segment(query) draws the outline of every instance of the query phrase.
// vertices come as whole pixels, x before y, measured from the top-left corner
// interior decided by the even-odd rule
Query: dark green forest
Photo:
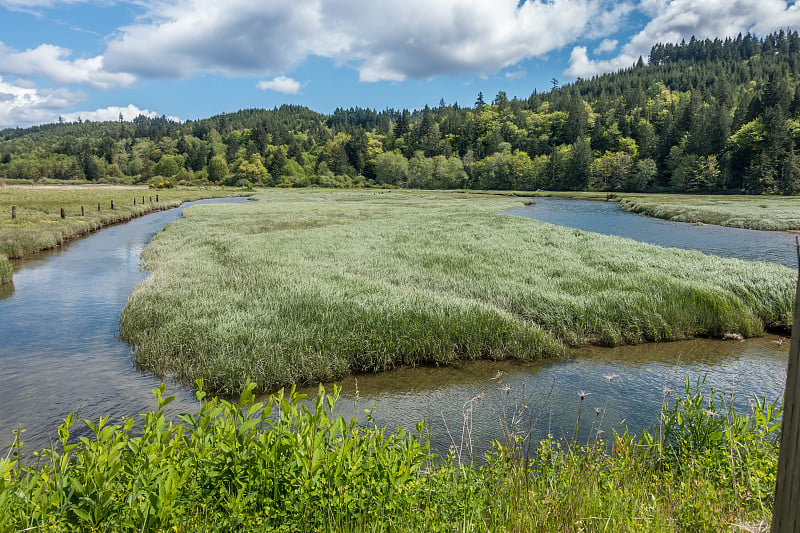
[[[22,129],[0,129],[0,179],[55,180],[138,183],[217,183],[237,185],[354,187],[363,186],[521,190],[571,190],[781,194],[800,194],[800,38],[797,32],[780,32],[760,39],[749,34],[732,39],[701,40],[653,46],[648,58],[616,73],[584,79],[543,92],[534,91],[527,99],[510,98],[502,91],[492,98],[479,93],[470,105],[444,102],[419,110],[337,109],[329,116],[298,106],[285,105],[271,110],[250,109],[183,123],[141,116],[132,121],[57,123]]]

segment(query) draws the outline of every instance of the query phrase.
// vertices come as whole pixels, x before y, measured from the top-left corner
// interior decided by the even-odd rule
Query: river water
[[[349,377],[337,383],[343,388],[336,415],[364,417],[364,409],[370,409],[377,425],[411,427],[419,420],[428,419],[434,449],[441,453],[453,445],[459,454],[480,453],[507,432],[528,433],[534,440],[550,435],[572,439],[579,409],[582,421],[576,438],[583,442],[598,431],[651,428],[663,401],[683,392],[684,379],[706,378],[706,387],[735,393],[739,409],[746,409],[752,393],[774,399],[782,395],[788,344],[775,335],[743,342],[697,340],[607,349],[590,347],[579,351],[566,360],[531,363],[478,361],[445,368],[407,368],[380,374]],[[79,410],[81,418],[134,416],[155,406],[150,390],[162,381],[134,369],[131,349],[116,338],[119,315],[132,291],[144,277],[139,257],[143,247],[164,226],[180,217],[183,208],[199,203],[241,201],[245,199],[220,199],[189,203],[178,209],[152,214],[102,231],[54,252],[41,254],[15,265],[14,286],[0,293],[0,450],[4,454],[12,439],[12,431],[24,423],[27,451],[45,448],[55,436],[55,428],[70,411]],[[677,226],[689,227],[688,234],[718,232],[720,228],[667,222],[616,211],[611,204],[576,201],[571,210],[548,199],[537,199],[534,206],[511,212],[544,220],[556,210],[565,213],[561,223],[590,231],[610,232],[609,227],[640,229],[641,224],[653,222],[662,225],[661,233],[675,235]],[[168,413],[192,412],[197,408],[192,391],[171,382],[167,393],[177,396]],[[780,233],[752,232],[762,242],[788,240],[792,238]],[[708,253],[717,253],[720,238],[707,236]],[[771,255],[746,258],[782,262]],[[595,219],[595,227],[583,226],[582,219]],[[313,396],[314,387],[300,390]],[[579,392],[589,393],[581,404]]]
[[[117,420],[122,414],[132,416],[152,409],[155,405],[151,389],[160,385],[161,380],[134,370],[132,349],[117,339],[119,315],[135,286],[147,276],[140,265],[140,254],[146,244],[167,224],[180,218],[184,208],[202,203],[243,202],[244,198],[203,200],[184,204],[178,208],[154,213],[105,229],[57,250],[43,253],[15,262],[13,282],[0,296],[0,453],[3,457],[12,441],[12,430],[24,425],[23,439],[28,450],[45,448],[56,435],[55,428],[70,411],[79,411],[81,418],[95,419],[107,415]],[[174,385],[169,389],[177,397],[171,412],[190,412],[197,406],[191,391]]]

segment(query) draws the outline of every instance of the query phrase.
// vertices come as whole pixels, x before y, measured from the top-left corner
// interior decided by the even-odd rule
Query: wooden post
[[[152,204],[152,196],[151,197],[150,195],[149,200]]]
[[[81,216],[84,216],[84,206],[81,206]]]
[[[97,210],[100,211],[101,209],[101,207],[100,203],[98,203]]]
[[[111,209],[112,210],[114,210],[114,202],[112,199],[110,203]]]
[[[133,202],[134,207],[136,204],[136,198],[134,197]]]
[[[800,273],[799,271],[792,328],[792,333],[784,398],[784,405],[775,497],[771,532],[776,533],[800,532],[800,459]],[[796,237],[798,260],[798,266],[800,269],[800,237]]]
[[[142,204],[145,204],[145,196],[143,196],[142,199]]]
[[[157,193],[156,198],[156,202],[159,202],[159,196]]]
[[[11,213],[11,217],[12,219],[16,219],[16,206],[12,206]]]
[[[66,217],[65,210],[66,209],[62,208],[60,210],[60,215],[62,219],[65,219]]]

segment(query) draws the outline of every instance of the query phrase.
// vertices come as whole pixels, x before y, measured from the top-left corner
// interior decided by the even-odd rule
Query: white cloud
[[[507,79],[512,80],[516,80],[521,79],[526,77],[527,73],[524,69],[509,72],[506,72],[504,75]]]
[[[800,5],[781,0],[733,0],[724,2],[717,0],[642,0],[637,9],[651,18],[645,27],[626,43],[615,58],[607,60],[590,60],[585,47],[578,46],[573,49],[565,74],[572,77],[588,77],[625,68],[634,64],[640,55],[646,59],[653,45],[657,43],[679,42],[683,39],[688,40],[694,35],[697,39],[734,37],[739,33],[749,32],[762,36],[781,29],[800,29]]]
[[[58,110],[63,109],[75,104],[84,99],[84,95],[61,89],[57,90],[49,89],[38,89],[27,84],[20,84],[5,82],[0,76],[0,127],[20,127],[54,121],[58,115]]]
[[[158,113],[147,109],[141,109],[134,105],[130,104],[126,107],[112,106],[92,111],[84,111],[65,113],[60,115],[65,121],[70,122],[76,121],[80,118],[85,121],[90,120],[94,122],[105,121],[118,121],[121,113],[124,121],[129,122],[140,115],[151,117],[157,117],[162,116]],[[178,122],[182,122],[180,118],[169,115],[168,119]]]
[[[594,49],[594,54],[597,55],[614,51],[618,45],[618,40],[614,39],[605,39]]]
[[[120,86],[128,86],[136,80],[132,75],[125,73],[110,73],[104,70],[103,57],[99,56],[86,59],[80,59],[70,60],[71,50],[50,44],[42,44],[35,48],[22,51],[17,51],[8,47],[0,41],[0,75],[33,76],[46,76],[59,83],[72,84],[86,84],[99,89],[108,89]]]
[[[274,0],[270,2],[255,2],[247,0],[176,0],[172,2],[150,0],[148,11],[140,22],[120,29],[103,56],[106,69],[149,77],[184,78],[200,72],[219,72],[231,75],[262,75],[286,72],[311,56],[329,57],[335,64],[356,68],[362,81],[399,80],[461,74],[488,75],[528,58],[540,56],[573,42],[589,28],[604,28],[626,14],[627,2],[621,6],[607,0],[529,0],[520,6],[518,0],[411,0],[375,0],[371,2],[356,0]]]
[[[299,82],[289,77],[283,76],[278,76],[271,80],[267,81],[259,81],[257,87],[261,90],[271,90],[287,94],[298,94],[300,90],[301,86]]]
[[[126,107],[112,106],[92,111],[62,112],[64,110],[74,106],[85,99],[85,95],[63,89],[39,89],[29,83],[7,82],[0,77],[0,128],[17,127],[25,127],[33,125],[56,122],[59,117],[70,123],[79,119],[95,121],[117,121],[121,112],[125,121],[130,121],[140,115],[151,117],[161,116],[159,113],[130,104]],[[170,120],[181,121],[178,117],[169,116]]]

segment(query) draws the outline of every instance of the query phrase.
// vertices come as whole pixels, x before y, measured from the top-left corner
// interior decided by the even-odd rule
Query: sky
[[[800,5],[783,0],[414,0],[0,0],[0,128],[20,127],[63,120],[117,120],[121,112],[126,121],[142,114],[190,121],[247,108],[271,108],[285,104],[302,105],[325,114],[337,108],[412,109],[447,102],[472,107],[480,91],[489,102],[502,90],[510,97],[526,98],[534,91],[548,91],[553,86],[631,66],[657,42],[678,42],[682,39],[726,37],[748,32],[760,36],[782,29],[800,30]]]

